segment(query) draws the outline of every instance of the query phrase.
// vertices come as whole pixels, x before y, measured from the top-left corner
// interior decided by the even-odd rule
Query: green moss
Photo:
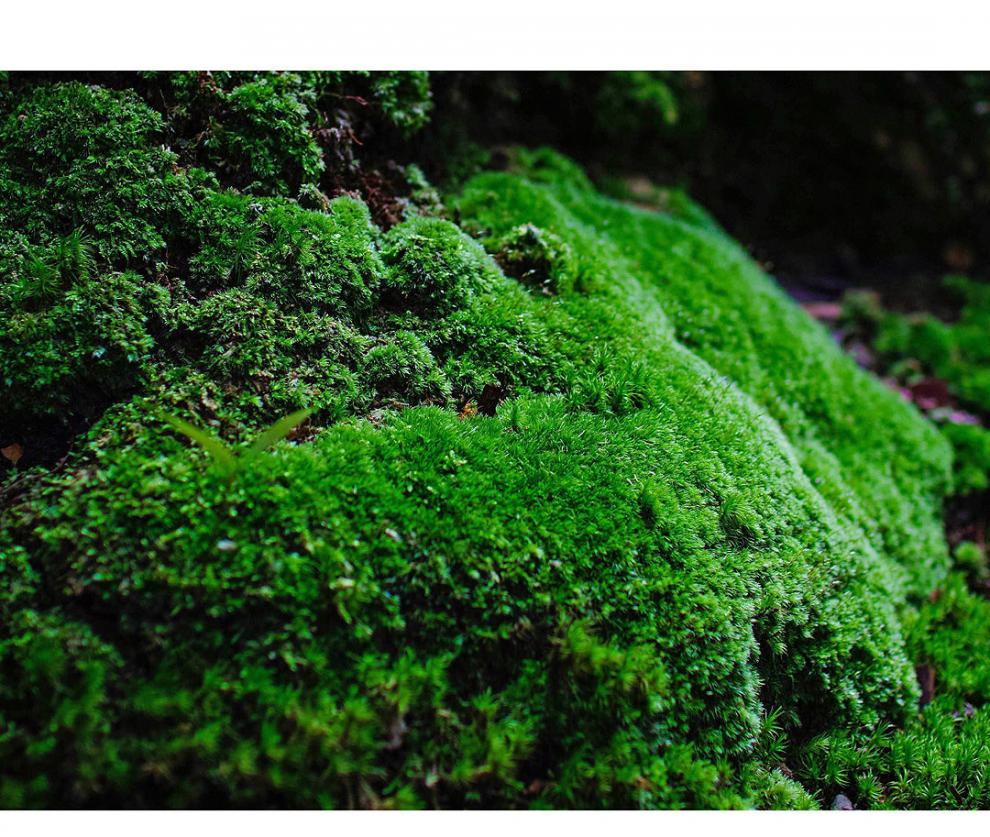
[[[858,807],[901,808],[986,808],[990,801],[988,722],[986,704],[990,695],[990,668],[987,664],[987,649],[990,642],[990,603],[968,591],[962,575],[952,575],[937,597],[907,618],[907,640],[913,659],[930,670],[936,698],[921,710],[916,720],[905,729],[883,728],[867,731],[833,733],[814,740],[802,750],[800,777],[821,783],[828,793],[846,792]]]
[[[990,489],[990,429],[977,425],[947,423],[941,425],[941,430],[954,448],[954,492],[959,495],[966,495]]]
[[[314,95],[297,74],[271,74],[239,84],[221,95],[224,117],[214,122],[205,144],[209,157],[236,183],[252,193],[294,195],[302,184],[315,181],[324,167],[322,152],[310,130],[309,113],[315,102]]]
[[[81,410],[89,414],[98,413],[108,403],[136,390],[142,382],[154,341],[151,335],[152,321],[163,316],[169,296],[161,287],[145,285],[137,274],[123,273],[89,276],[78,273],[66,280],[56,278],[50,291],[42,294],[38,286],[40,278],[26,279],[23,268],[0,291],[0,308],[6,321],[0,331],[0,354],[4,359],[2,378],[7,419],[14,423]]]
[[[166,243],[162,230],[187,198],[188,180],[175,170],[177,156],[161,145],[162,118],[133,94],[72,82],[35,88],[10,109],[0,125],[0,172],[4,188],[0,192],[0,226],[5,240],[11,232],[24,233],[34,244],[47,245],[79,228],[92,237],[97,255],[116,268],[157,269],[165,260]]]
[[[201,288],[225,287],[232,279],[254,294],[268,298],[283,308],[317,310],[347,318],[367,311],[375,298],[384,271],[375,246],[378,230],[373,227],[366,207],[352,198],[341,197],[329,202],[325,212],[304,210],[288,200],[253,203],[243,197],[226,192],[207,193],[204,205],[197,207],[191,221],[199,232],[200,248],[191,259],[192,275]]]
[[[364,203],[345,196],[327,202],[321,211],[306,211],[286,198],[250,197],[220,188],[215,174],[178,166],[178,156],[160,144],[167,132],[163,118],[132,93],[73,83],[21,87],[22,96],[3,120],[0,177],[6,186],[0,199],[0,347],[4,354],[5,414],[0,425],[5,444],[13,440],[27,446],[29,462],[55,458],[64,451],[40,452],[38,443],[70,435],[94,421],[108,405],[153,386],[177,363],[197,368],[223,387],[229,402],[252,401],[263,409],[256,426],[303,405],[326,409],[328,416],[372,402],[376,392],[356,379],[359,360],[376,338],[395,331],[372,315],[386,271],[379,254],[379,234]],[[244,129],[242,118],[221,108],[225,88],[191,73],[172,79],[185,108],[177,125],[208,100],[231,133]],[[282,136],[285,126],[262,106],[250,122],[264,147],[279,155],[279,171],[292,169],[292,144]],[[303,82],[297,77],[267,76],[254,82],[253,96],[289,96]],[[237,159],[263,163],[261,154],[235,152]],[[238,91],[238,78],[221,73],[220,81]],[[218,162],[217,173],[226,181],[236,179]]]
[[[450,395],[450,385],[438,368],[434,357],[422,339],[413,332],[399,331],[371,348],[364,357],[362,372],[364,378],[369,381],[381,396],[410,397],[418,401],[433,398],[443,401]]]
[[[418,311],[428,316],[446,314],[467,306],[475,295],[489,289],[493,283],[494,268],[482,249],[449,221],[437,218],[417,217],[394,228],[389,234],[382,253],[388,272],[386,279],[386,292],[392,299],[392,305]]]
[[[385,71],[367,74],[371,81],[371,89],[373,98],[387,120],[401,131],[408,134],[423,128],[428,123],[431,105],[428,74],[422,71],[408,72]]]
[[[223,184],[261,196],[300,197],[310,201],[324,191],[332,195],[349,189],[362,178],[362,158],[369,153],[369,166],[381,164],[381,153],[401,144],[428,123],[431,105],[428,73],[403,71],[310,71],[302,72],[189,72],[144,74],[147,99],[152,106],[164,105],[182,159],[215,170]]]
[[[982,605],[945,578],[950,564],[938,514],[950,481],[948,443],[895,394],[863,373],[721,231],[602,197],[573,163],[544,150],[518,154],[519,172],[478,175],[451,204],[451,221],[421,215],[381,232],[358,200],[344,197],[313,211],[279,195],[290,174],[257,180],[257,197],[221,190],[214,175],[193,170],[145,175],[182,185],[168,215],[146,215],[176,259],[128,274],[106,247],[106,229],[86,227],[100,260],[91,271],[79,250],[32,233],[5,237],[20,266],[34,253],[56,276],[39,293],[37,270],[1,280],[9,306],[31,299],[45,329],[19,332],[18,399],[24,411],[43,411],[27,372],[61,353],[61,400],[91,380],[81,358],[93,342],[114,349],[99,377],[127,381],[59,468],[15,473],[16,489],[0,511],[0,801],[16,805],[618,807],[812,807],[839,782],[808,769],[791,779],[780,764],[809,739],[845,742],[842,758],[858,758],[863,735],[892,723],[949,748],[948,732],[918,726],[916,663],[945,670],[946,699],[984,700],[985,674],[960,662],[986,650]],[[160,419],[165,412],[206,425],[237,451],[274,419],[303,405],[317,410],[295,438],[225,475]],[[285,126],[266,116],[249,123],[273,149]],[[0,178],[26,177],[4,156]],[[16,344],[0,340],[5,367]],[[103,299],[89,289],[117,282]]]
[[[591,331],[624,349],[634,340],[638,357],[656,370],[668,363],[659,357],[685,348],[763,409],[778,426],[819,493],[854,526],[873,537],[882,554],[896,557],[887,569],[920,592],[930,590],[946,559],[932,504],[946,486],[948,454],[933,428],[910,416],[898,397],[878,382],[864,378],[851,361],[832,351],[827,334],[802,314],[725,236],[597,197],[569,176],[554,189],[507,175],[482,175],[469,185],[460,204],[462,215],[489,234],[490,243],[524,217],[564,238],[603,290],[597,297],[561,301],[561,307],[584,319]],[[542,168],[544,178],[559,164]]]
[[[909,316],[876,311],[876,348],[882,353],[893,359],[913,358],[920,362],[925,371],[947,381],[960,398],[985,410],[990,409],[990,342],[986,339],[990,328],[990,292],[985,284],[974,282],[963,277],[950,277],[945,280],[946,291],[962,300],[961,312],[957,322],[945,323],[928,314]]]
[[[572,290],[580,273],[569,247],[554,234],[537,228],[530,224],[524,224],[508,232],[499,243],[496,253],[496,259],[505,273],[544,295],[566,293]]]
[[[966,407],[982,411],[990,410],[990,352],[987,337],[990,332],[990,293],[985,285],[957,276],[944,279],[945,290],[960,303],[960,314],[954,322],[944,322],[929,314],[907,315],[884,310],[876,297],[868,294],[850,294],[845,301],[844,314],[847,324],[873,341],[882,368],[906,384],[913,384],[930,375],[944,381],[951,395]],[[966,495],[985,490],[990,484],[990,431],[977,424],[958,424],[950,410],[936,407],[931,416],[941,421],[940,428],[954,449],[954,478],[956,495]]]
[[[977,543],[970,541],[962,541],[955,547],[954,558],[956,566],[965,572],[973,579],[979,581],[987,578],[990,573],[985,552]]]

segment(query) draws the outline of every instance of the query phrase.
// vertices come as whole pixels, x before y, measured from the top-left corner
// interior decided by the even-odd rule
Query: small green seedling
[[[304,409],[292,413],[278,420],[259,434],[244,452],[238,455],[222,441],[207,431],[169,414],[164,415],[165,420],[178,431],[207,451],[217,469],[226,479],[231,480],[245,464],[284,438],[307,419],[312,413],[312,409]]]

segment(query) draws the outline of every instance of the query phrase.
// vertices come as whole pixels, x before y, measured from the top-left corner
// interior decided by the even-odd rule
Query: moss
[[[301,185],[315,181],[324,167],[322,152],[310,130],[309,113],[315,102],[312,91],[305,87],[297,74],[268,75],[239,84],[221,94],[223,117],[214,122],[205,144],[209,157],[233,182],[249,191],[267,194],[295,195]]]
[[[668,213],[679,220],[705,229],[711,232],[725,234],[725,231],[712,215],[688,196],[682,189],[658,186],[649,181],[638,179],[633,180],[613,178],[607,178],[597,185],[608,196],[660,212]]]
[[[947,322],[928,314],[906,314],[885,310],[875,296],[868,294],[850,294],[845,300],[844,315],[846,326],[872,340],[881,370],[907,385],[923,383],[926,377],[934,377],[943,382],[947,395],[967,408],[985,413],[990,407],[990,351],[986,337],[990,330],[990,296],[985,285],[957,276],[944,279],[947,297],[954,298],[961,308],[955,321]],[[990,430],[972,422],[978,420],[972,416],[960,418],[956,412],[941,405],[930,411],[953,448],[955,493],[964,496],[985,490],[990,484]]]
[[[16,170],[41,183],[55,173],[69,170],[81,160],[88,158],[104,162],[116,154],[147,146],[164,128],[163,120],[132,91],[115,91],[100,86],[69,83],[37,86],[10,111],[4,126],[4,159],[15,162]]]
[[[418,401],[433,398],[443,401],[450,395],[450,384],[439,370],[432,354],[420,337],[410,331],[398,331],[369,350],[363,360],[362,374],[381,396],[410,397]]]
[[[380,176],[380,167],[399,174],[394,189],[406,197],[414,184],[402,184],[402,169],[391,160],[397,149],[428,122],[432,102],[428,73],[406,71],[309,71],[301,72],[191,72],[143,74],[141,87],[150,105],[163,106],[182,161],[214,170],[223,184],[261,196],[299,197],[319,210],[319,195],[339,195]],[[399,196],[383,196],[387,203]]]
[[[3,358],[4,407],[9,421],[15,423],[81,410],[97,414],[107,404],[139,388],[155,341],[151,334],[153,324],[165,314],[169,295],[161,288],[144,284],[136,274],[124,273],[89,276],[76,272],[67,281],[59,278],[49,293],[41,294],[37,277],[25,286],[23,273],[14,273],[15,278],[0,290],[0,305],[5,321],[0,331],[0,354]]]
[[[431,106],[431,99],[428,74],[422,71],[410,72],[385,71],[368,74],[370,78],[373,98],[387,120],[401,131],[408,134],[423,128],[428,123]]]
[[[394,300],[393,304],[420,311],[427,315],[443,315],[467,306],[473,297],[492,286],[493,267],[481,248],[449,221],[437,218],[417,217],[397,226],[389,233],[382,252],[383,259],[388,269],[386,291]]]
[[[242,117],[221,107],[226,92],[254,82],[224,73],[210,86],[196,73],[171,79],[185,108],[171,126],[133,93],[75,83],[20,85],[21,96],[3,120],[0,176],[6,187],[0,200],[0,266],[6,279],[0,291],[7,413],[0,424],[3,445],[16,442],[26,449],[25,464],[56,461],[73,435],[91,424],[111,404],[154,386],[176,363],[199,368],[241,402],[247,397],[263,408],[256,426],[305,404],[330,411],[370,404],[376,393],[355,379],[360,354],[380,335],[393,331],[371,316],[386,272],[379,253],[379,233],[363,203],[347,196],[327,201],[320,211],[308,211],[286,198],[246,196],[220,187],[218,179],[236,180],[220,162],[215,173],[179,166],[179,156],[160,143],[196,109],[210,111],[234,133],[244,128]],[[283,138],[284,124],[262,108],[250,122],[264,147],[279,155],[279,171],[292,167],[292,145]],[[251,95],[289,96],[303,81],[297,77],[265,76]],[[236,152],[237,159],[263,162],[259,155]],[[400,85],[391,94],[394,107],[401,107]],[[271,181],[264,188],[285,191]]]
[[[987,645],[990,638],[990,603],[967,590],[964,577],[954,573],[935,599],[907,618],[907,639],[913,657],[932,672],[935,698],[921,709],[916,720],[905,729],[884,728],[868,731],[830,733],[807,744],[801,757],[800,776],[820,782],[828,793],[846,792],[858,807],[897,808],[986,808],[990,801],[988,723],[986,703],[990,694],[990,668],[987,664]]]
[[[544,295],[566,293],[573,290],[579,271],[569,247],[554,234],[540,229],[530,224],[524,224],[508,232],[496,246],[496,259],[505,273]]]
[[[986,579],[990,573],[985,552],[977,543],[970,541],[961,541],[954,550],[954,560],[957,567],[968,574],[970,578],[978,581]]]
[[[909,416],[899,398],[877,382],[864,378],[851,361],[833,352],[827,334],[802,314],[724,236],[597,197],[569,176],[554,189],[507,175],[493,174],[478,177],[467,188],[459,207],[465,219],[490,232],[486,242],[513,228],[521,215],[563,237],[604,288],[596,297],[561,302],[562,307],[584,318],[590,331],[624,348],[634,338],[639,359],[657,369],[667,362],[649,354],[687,349],[763,409],[778,426],[819,493],[856,527],[884,538],[880,553],[897,557],[887,568],[919,592],[930,590],[946,558],[931,502],[945,489],[949,457],[945,446],[931,427]],[[880,413],[899,431],[877,427]]]
[[[155,269],[164,262],[166,245],[162,230],[187,198],[188,183],[175,169],[177,156],[161,145],[162,118],[132,93],[70,82],[35,88],[9,111],[0,126],[0,165],[4,186],[0,207],[0,224],[5,236],[18,230],[36,244],[44,245],[79,228],[92,237],[97,255],[116,268]]]
[[[85,228],[99,259],[91,272],[76,250],[30,232],[4,238],[25,265],[29,247],[58,271],[54,290],[34,298],[49,331],[23,334],[16,349],[32,358],[18,378],[24,410],[35,411],[27,375],[55,333],[70,360],[101,339],[115,347],[113,372],[127,381],[57,469],[15,470],[0,518],[0,794],[12,805],[620,807],[812,806],[839,782],[810,768],[790,779],[780,762],[813,738],[807,765],[835,741],[854,759],[868,731],[906,723],[905,736],[929,736],[917,715],[916,663],[945,670],[946,699],[984,700],[985,673],[960,662],[986,649],[983,605],[946,580],[950,562],[938,515],[951,478],[947,441],[896,395],[857,368],[720,230],[604,198],[573,163],[544,150],[517,154],[517,172],[480,174],[450,203],[452,221],[418,215],[382,232],[355,198],[302,210],[273,179],[251,197],[221,189],[215,175],[191,169],[145,176],[176,179],[182,196],[165,215],[147,210],[171,258],[128,274],[106,247],[105,228]],[[303,405],[317,410],[295,437],[225,475],[160,419],[165,412],[203,423],[237,451],[275,418]],[[556,279],[553,294],[536,293],[496,262],[508,242]],[[87,385],[82,361],[62,372],[63,394]],[[0,280],[11,306],[39,276]],[[115,276],[112,297],[78,294]],[[954,748],[942,719],[929,746]],[[274,148],[285,125],[274,124],[261,147]],[[5,156],[0,177],[23,176]]]
[[[947,323],[927,314],[908,316],[881,311],[875,312],[876,344],[878,351],[892,359],[912,358],[918,360],[925,371],[947,381],[961,399],[984,410],[990,410],[990,347],[986,338],[990,325],[990,293],[985,285],[960,277],[950,277],[945,280],[946,291],[961,301],[961,311],[957,322]]]
[[[990,430],[982,426],[947,422],[941,426],[942,431],[953,447],[954,453],[954,493],[964,496],[987,490],[990,486]]]
[[[329,202],[325,212],[304,210],[289,201],[270,201],[259,204],[227,192],[212,192],[191,218],[202,244],[191,260],[192,274],[198,286],[205,288],[225,287],[233,279],[254,294],[265,297],[285,308],[307,308],[349,318],[367,311],[375,299],[384,271],[375,245],[378,232],[372,225],[366,206],[350,198],[342,197]]]

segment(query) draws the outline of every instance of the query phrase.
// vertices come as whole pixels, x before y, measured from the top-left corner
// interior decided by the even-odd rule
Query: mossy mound
[[[917,715],[915,628],[950,569],[938,513],[951,476],[948,444],[910,406],[857,368],[702,212],[648,213],[599,195],[573,163],[546,152],[520,154],[518,172],[478,175],[449,203],[452,220],[416,214],[384,231],[352,196],[305,210],[273,181],[255,196],[223,189],[215,173],[177,165],[144,171],[142,189],[169,183],[175,202],[136,203],[125,248],[108,244],[104,230],[36,202],[28,225],[14,223],[14,195],[40,188],[5,145],[0,178],[18,187],[1,198],[3,426],[89,425],[61,464],[8,474],[0,520],[0,805],[810,807],[838,782],[782,762],[831,737],[856,753],[864,734]],[[134,109],[156,131],[155,114],[127,94],[59,86],[31,91],[8,108],[3,137],[55,97],[62,109],[104,108],[113,122]],[[225,471],[168,427],[163,412],[213,427],[239,458]],[[267,455],[246,455],[242,446],[273,420],[303,406],[312,418]],[[986,604],[955,591],[975,627],[965,640],[931,647],[955,665],[985,639]],[[990,697],[987,672],[981,667],[951,692],[977,704]],[[55,270],[57,282],[37,296],[32,259]],[[938,800],[951,794],[956,776],[931,779]],[[48,138],[72,149],[84,140],[67,129]],[[138,131],[126,141],[140,151],[151,136]],[[983,785],[966,803],[988,802]]]

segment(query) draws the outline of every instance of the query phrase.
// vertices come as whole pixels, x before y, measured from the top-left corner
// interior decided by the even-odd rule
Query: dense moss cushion
[[[479,174],[450,203],[450,220],[417,215],[383,232],[358,199],[341,197],[315,212],[286,197],[242,196],[206,170],[179,168],[160,147],[158,115],[128,94],[64,85],[42,88],[11,106],[0,135],[2,421],[47,429],[70,414],[89,427],[58,466],[8,475],[0,534],[0,805],[803,806],[840,782],[825,777],[826,738],[878,731],[917,712],[915,627],[919,605],[946,577],[949,561],[938,518],[951,470],[947,442],[896,394],[859,370],[704,213],[689,204],[675,215],[645,211],[602,197],[570,162],[545,152],[521,154],[517,172]],[[163,421],[164,411],[209,426],[235,448],[281,415],[304,405],[315,413],[297,435],[225,475]],[[814,745],[799,783],[776,747],[782,734]],[[100,193],[106,177],[118,192],[94,198],[93,212],[72,216],[52,195]],[[72,117],[25,135],[53,105]],[[987,676],[952,693],[973,697],[990,689]],[[957,590],[968,619],[986,617]],[[234,120],[222,139],[242,148]]]

